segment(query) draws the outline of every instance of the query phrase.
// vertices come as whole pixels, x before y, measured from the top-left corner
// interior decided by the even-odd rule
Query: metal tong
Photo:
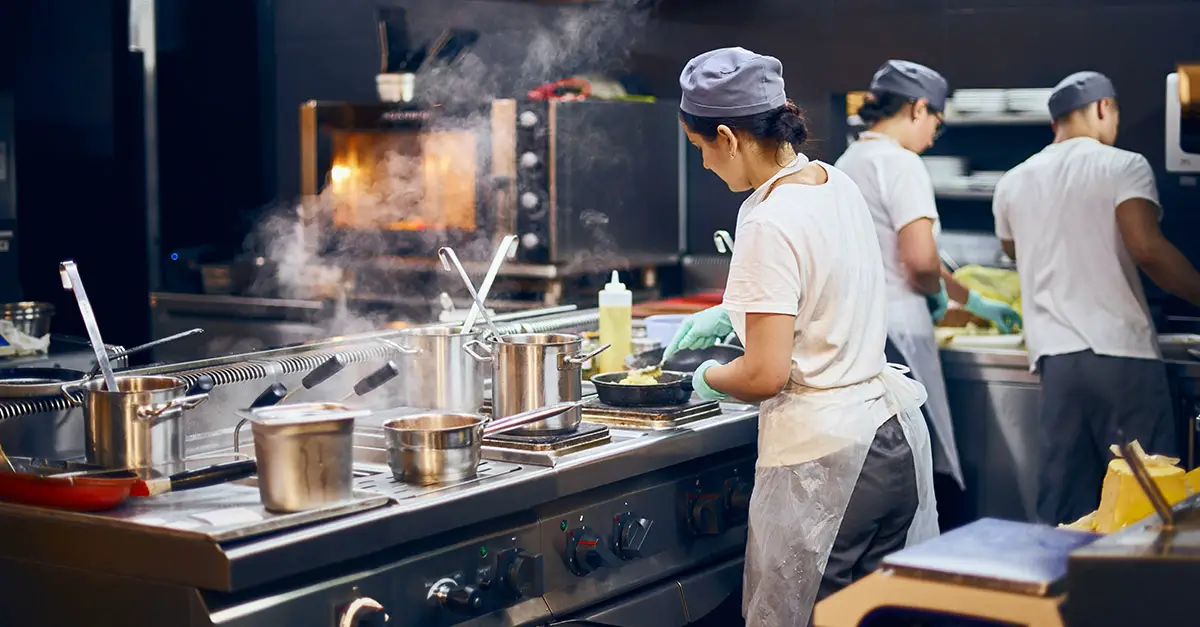
[[[80,277],[78,268],[72,260],[67,260],[60,263],[60,276],[64,290],[73,290],[94,352],[97,358],[97,364],[103,374],[107,390],[114,392],[118,390],[115,377],[106,348],[101,336],[96,319]]]
[[[478,303],[485,303],[496,277],[505,259],[515,256],[517,249],[516,245],[517,237],[514,233],[503,237],[501,243],[498,247],[479,291]],[[472,329],[479,314],[479,306],[473,304],[464,320],[462,328],[462,334],[468,334]]]
[[[448,271],[457,270],[474,302],[474,307],[478,308],[484,319],[485,325],[491,333],[495,335],[496,341],[503,342],[503,336],[492,320],[474,287],[473,283],[458,259],[452,248],[442,246],[438,251],[438,255],[442,262],[444,269]]]
[[[203,328],[196,328],[179,333],[143,344],[126,350],[115,352],[109,356],[110,362],[157,347],[158,346],[197,334],[203,333]],[[91,379],[99,372],[100,368],[98,362],[88,373],[87,378]]]
[[[1131,442],[1121,446],[1122,456],[1129,465],[1139,485],[1162,522],[1161,529],[1166,530],[1171,530],[1176,526],[1172,510],[1161,491],[1154,482],[1150,473],[1142,460],[1141,451]]]

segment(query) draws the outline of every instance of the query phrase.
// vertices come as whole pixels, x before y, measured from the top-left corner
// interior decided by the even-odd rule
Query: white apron
[[[906,541],[910,546],[938,535],[929,434],[919,407],[927,400],[923,385],[903,375],[908,369],[888,364],[877,378],[841,388],[818,389],[792,385],[760,406],[757,465],[751,498],[744,578],[743,614],[748,627],[802,627],[808,623],[828,558],[877,429],[892,416],[897,415],[914,456],[919,504]],[[802,154],[765,183],[743,203],[738,218],[763,201],[775,180],[804,168],[810,162]]]
[[[914,293],[911,298],[889,301],[888,306],[888,336],[911,369],[913,377],[926,388],[928,399],[925,405],[931,425],[941,444],[933,450],[935,470],[952,476],[961,489],[965,488],[953,427],[944,377],[932,319],[924,296]]]

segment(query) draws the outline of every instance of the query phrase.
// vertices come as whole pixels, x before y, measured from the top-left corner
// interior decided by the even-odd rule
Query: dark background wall
[[[1143,153],[1158,168],[1168,234],[1200,263],[1200,207],[1196,191],[1162,171],[1164,77],[1177,61],[1200,60],[1200,3],[1195,0],[753,0],[662,0],[654,17],[603,8],[553,7],[495,0],[379,0],[408,8],[416,37],[433,38],[446,26],[479,28],[481,42],[455,76],[436,80],[434,88],[482,97],[522,95],[529,87],[579,71],[620,70],[639,79],[650,93],[673,99],[679,70],[689,57],[716,46],[742,45],[783,59],[791,95],[808,111],[817,140],[810,149],[825,160],[837,158],[835,94],[864,87],[874,69],[889,56],[913,59],[941,69],[955,87],[1047,87],[1074,70],[1089,68],[1105,72],[1115,80],[1123,101],[1120,146]],[[293,202],[298,188],[297,107],[305,99],[372,100],[379,61],[373,0],[158,0],[163,261],[170,252],[219,243],[217,254],[237,249],[259,209],[272,202]],[[75,306],[56,278],[57,262],[72,257],[79,261],[108,338],[129,344],[145,336],[148,313],[141,154],[140,59],[128,51],[127,0],[10,0],[0,4],[0,89],[15,92],[17,115],[18,200],[21,274],[26,296],[60,305],[56,331],[79,331]],[[697,211],[732,217],[736,201],[711,177],[697,176]],[[943,206],[947,222],[987,220],[987,206],[960,204]],[[1030,153],[1049,136],[1035,129],[1022,141]],[[988,146],[1013,140],[1003,132],[974,140]]]

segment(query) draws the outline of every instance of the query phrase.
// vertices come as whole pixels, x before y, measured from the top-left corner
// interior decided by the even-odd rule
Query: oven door
[[[464,259],[487,259],[495,240],[515,229],[513,195],[515,102],[494,101],[476,106],[422,108],[411,105],[308,102],[301,107],[302,183],[308,220],[317,221],[326,235],[323,248],[327,257],[359,258],[385,256],[429,258],[442,246],[454,246]]]

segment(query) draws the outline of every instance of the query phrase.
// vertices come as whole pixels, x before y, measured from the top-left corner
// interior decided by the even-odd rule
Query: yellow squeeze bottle
[[[624,359],[632,353],[632,294],[619,280],[617,271],[613,271],[610,282],[599,293],[599,340],[601,345],[610,344],[611,346],[597,357],[600,373],[616,372],[624,370]]]

